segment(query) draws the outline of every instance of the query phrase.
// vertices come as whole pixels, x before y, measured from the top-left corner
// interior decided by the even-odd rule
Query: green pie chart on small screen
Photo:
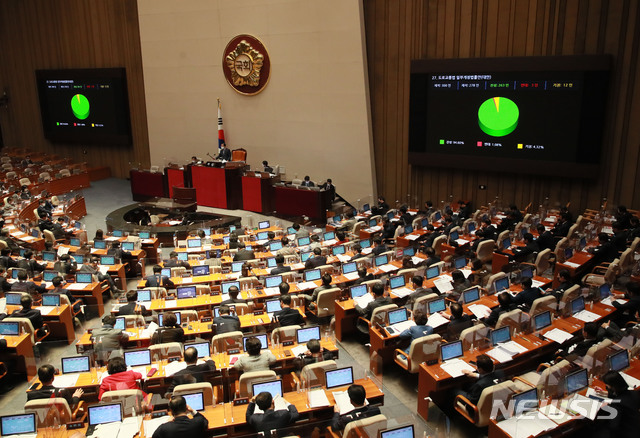
[[[90,110],[90,106],[89,101],[83,94],[77,94],[72,97],[71,101],[71,105],[72,111],[75,117],[81,120],[85,119],[89,116]]]
[[[478,110],[478,120],[479,126],[483,132],[490,136],[499,137],[505,136],[513,132],[517,127],[519,119],[519,109],[515,102],[505,97],[493,97],[483,102]]]

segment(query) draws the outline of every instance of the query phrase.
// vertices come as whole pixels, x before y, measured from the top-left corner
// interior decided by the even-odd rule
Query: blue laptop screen
[[[91,283],[92,281],[92,274],[88,273],[77,273],[76,276],[76,282],[79,283]]]
[[[352,298],[356,298],[363,295],[368,292],[367,291],[367,286],[365,285],[356,285],[358,286],[353,286],[350,288],[351,296]]]
[[[298,246],[305,246],[310,244],[310,237],[302,237],[297,240]]]
[[[60,306],[60,295],[56,294],[45,294],[43,295],[42,296],[42,305],[45,306]]]
[[[187,247],[190,248],[199,248],[201,245],[201,240],[199,239],[191,239],[187,240]]]
[[[266,287],[278,287],[282,281],[282,276],[278,275],[274,276],[267,277],[265,281]]]
[[[342,386],[351,385],[353,382],[353,371],[352,367],[340,368],[342,369],[330,370],[325,372],[326,384],[327,389],[330,389]]]
[[[55,261],[56,257],[56,253],[51,251],[43,251],[42,253],[42,257],[43,261],[48,261],[46,262]]]
[[[200,342],[202,343],[185,344],[184,347],[185,350],[191,347],[195,348],[198,352],[198,358],[210,357],[210,343],[208,342]]]
[[[97,249],[106,249],[106,242],[103,240],[95,240],[94,243],[94,248]]]
[[[26,413],[24,414],[20,414],[0,417],[0,432],[2,436],[7,436],[21,434],[36,434],[36,424],[35,413]]]
[[[347,263],[342,266],[342,270],[343,274],[347,274],[358,271],[357,270],[357,263],[355,262],[351,262]]]
[[[269,245],[269,248],[271,252],[274,252],[279,250],[283,248],[282,242],[278,241],[279,242],[274,242]]]
[[[233,281],[229,282],[225,282],[221,284],[222,292],[223,294],[227,294],[229,292],[229,288],[233,286],[236,286],[239,290],[240,286],[240,283],[237,281]]]
[[[297,329],[296,334],[298,344],[303,344],[307,342],[312,339],[320,340],[320,328],[321,327],[317,326],[310,327],[301,329]]]
[[[201,265],[197,266],[192,267],[192,275],[194,276],[198,276],[209,275],[209,265]]]
[[[311,270],[305,271],[304,274],[305,281],[313,281],[317,280],[321,278],[321,270],[319,269],[313,269]]]
[[[178,299],[189,298],[194,298],[196,295],[196,286],[188,286],[186,287],[178,287],[177,290],[177,297]]]
[[[438,312],[444,311],[446,306],[445,299],[444,298],[440,299],[439,299],[428,302],[428,313],[431,314]]]

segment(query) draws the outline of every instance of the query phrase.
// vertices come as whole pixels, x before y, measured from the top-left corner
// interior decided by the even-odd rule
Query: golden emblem
[[[246,40],[242,40],[233,51],[228,54],[225,59],[227,65],[231,73],[233,85],[238,86],[249,85],[247,86],[258,87],[260,84],[260,72],[263,66],[264,56],[250,45]]]

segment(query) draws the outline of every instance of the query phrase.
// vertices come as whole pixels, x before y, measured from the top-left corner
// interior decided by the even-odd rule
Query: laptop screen
[[[379,267],[380,266],[385,265],[388,263],[388,259],[387,255],[380,255],[375,258],[375,266]]]
[[[234,286],[238,288],[239,289],[240,288],[240,284],[239,281],[232,281],[228,282],[223,282],[221,285],[221,289],[223,294],[227,294],[228,293],[230,288]]]
[[[469,233],[470,233],[476,229],[476,224],[474,222],[470,222],[467,227]]]
[[[525,267],[527,268],[523,268],[520,273],[521,278],[533,278],[533,269],[530,267]]]
[[[356,286],[352,286],[350,289],[351,296],[352,298],[356,298],[361,296],[367,293],[367,285],[358,285]]]
[[[254,383],[252,386],[252,394],[255,396],[262,392],[268,392],[274,397],[283,395],[282,382],[281,380],[275,380],[273,381],[264,382],[258,383]]]
[[[390,429],[385,431],[381,431],[380,438],[415,438],[414,431],[414,425],[407,425],[409,426],[404,426],[393,429]]]
[[[401,308],[399,309],[393,310],[388,312],[388,316],[389,324],[392,325],[398,323],[404,322],[408,319],[407,310],[406,308]]]
[[[358,271],[357,270],[357,263],[355,262],[350,262],[343,265],[342,266],[342,270],[343,274],[347,274]]]
[[[266,277],[265,284],[267,288],[272,287],[278,287],[282,282],[282,276],[280,275],[275,275],[277,276],[272,276]]]
[[[236,315],[235,306],[236,305],[230,304],[228,306],[230,311],[230,315]],[[220,315],[219,307],[214,307],[214,317],[219,317]]]
[[[188,253],[184,252],[179,252],[177,255],[177,259],[180,261],[188,261]]]
[[[456,231],[454,231],[450,233],[449,238],[450,236],[450,241],[455,241],[459,239],[459,233]]]
[[[350,385],[353,383],[353,371],[352,367],[339,368],[341,369],[325,371],[326,388],[330,389],[343,386]]]
[[[72,256],[74,259],[76,263],[81,264],[84,262],[84,257],[83,255],[73,254]]]
[[[585,309],[584,297],[581,296],[571,301],[571,314],[574,314],[579,312]]]
[[[122,422],[122,407],[120,403],[115,403],[111,404],[89,406],[88,411],[89,425],[93,426],[106,423],[117,422]]]
[[[196,349],[198,353],[198,358],[210,357],[210,343],[208,342],[201,342],[199,343],[185,344],[184,346],[184,350],[188,349],[188,348],[192,347]]]
[[[441,355],[442,361],[446,361],[452,359],[460,357],[463,355],[462,341],[454,341],[456,342],[451,342],[441,345]]]
[[[197,393],[186,394],[182,394],[188,406],[197,411],[204,411],[204,399],[203,392],[195,392]]]
[[[159,313],[158,316],[158,325],[160,326],[164,326],[164,313]],[[179,312],[172,312],[176,317],[176,324],[180,325],[181,323],[181,313]]]
[[[370,211],[370,206],[367,202],[367,204],[364,204],[363,207],[363,211]]]
[[[40,236],[40,232],[39,230],[34,228],[34,229],[31,230],[31,233],[32,237],[38,238]]]
[[[409,234],[413,232],[413,227],[412,225],[409,225],[405,226],[404,230],[405,234]]]
[[[122,245],[122,249],[125,251],[133,251],[135,248],[135,243],[133,242],[123,242]]]
[[[299,246],[305,246],[310,244],[310,237],[306,236],[308,237],[302,237],[297,240],[298,247]]]
[[[610,368],[614,371],[620,371],[625,369],[629,366],[629,362],[628,351],[625,349],[613,354],[609,356]]]
[[[504,238],[502,242],[502,245],[504,249],[508,249],[511,245],[511,240],[508,238]]]
[[[511,340],[510,334],[510,330],[508,326],[506,326],[498,329],[492,330],[490,335],[491,341],[492,346],[495,346],[501,343],[507,342]]]
[[[193,238],[187,240],[187,247],[190,248],[199,248],[201,245],[201,240],[197,238],[193,239]]]
[[[360,243],[361,248],[367,248],[371,246],[371,243],[370,239],[363,239],[365,240],[361,240]]]
[[[308,270],[304,272],[304,277],[306,282],[318,280],[321,278],[321,270],[319,269],[311,269],[313,270]]]
[[[106,241],[102,240],[95,240],[94,243],[94,248],[97,249],[106,249]]]
[[[233,262],[232,265],[232,272],[241,272],[244,264],[243,260],[238,262]]]
[[[274,312],[282,310],[280,300],[269,300],[265,302],[266,308],[267,313],[274,313]]]
[[[463,291],[463,301],[465,304],[469,304],[480,299],[480,292],[478,287],[473,287]]]
[[[345,246],[343,245],[338,245],[332,248],[332,254],[335,255],[345,254]]]
[[[369,222],[369,227],[373,227],[377,226],[377,220],[375,219],[370,219]]]
[[[76,282],[79,283],[92,283],[92,274],[90,273],[77,273],[76,276]]]
[[[538,403],[537,388],[532,388],[532,389],[522,392],[513,396],[514,415],[517,416],[527,411],[535,409],[538,407]]]
[[[123,317],[117,317],[116,320],[114,327],[116,329],[124,330],[125,328],[125,318]]]
[[[125,362],[128,367],[132,367],[146,365],[151,365],[151,355],[150,350],[146,349],[147,350],[125,351],[124,356]]]
[[[51,251],[43,251],[42,253],[42,257],[43,261],[55,261],[56,257],[56,253]]]
[[[36,434],[36,422],[35,413],[25,413],[14,415],[4,416],[0,417],[0,434],[3,436],[7,436],[21,434]]]
[[[259,232],[257,235],[257,239],[260,240],[267,240],[268,238],[268,232]]]
[[[390,277],[389,282],[391,290],[392,289],[403,287],[405,286],[405,279],[404,275],[397,275],[399,276]]]
[[[428,302],[428,313],[431,314],[439,312],[444,311],[446,307],[446,303],[444,298],[440,298],[442,299],[438,299],[431,301]]]
[[[306,344],[309,340],[314,339],[321,340],[320,333],[320,326],[314,326],[312,327],[302,328],[296,330],[296,336],[298,344]]]
[[[197,266],[193,266],[192,271],[192,275],[195,276],[200,276],[209,275],[209,265],[201,265]]]
[[[171,277],[171,268],[162,268],[161,273],[162,276]]]
[[[260,222],[259,223],[259,229],[266,229],[270,227],[270,222],[268,221],[262,221]]]
[[[454,265],[456,269],[460,269],[464,268],[467,264],[467,262],[466,258],[462,257],[454,259]]]
[[[60,306],[60,295],[56,294],[45,294],[43,295],[42,296],[42,305],[45,306]]]
[[[196,295],[196,286],[187,286],[185,287],[178,287],[177,290],[177,298],[179,299],[190,298],[194,298]]]
[[[507,277],[503,277],[498,279],[494,282],[494,289],[496,293],[504,290],[509,289],[510,284],[509,282],[509,278]]]
[[[588,374],[586,369],[581,369],[566,376],[566,389],[568,394],[571,394],[575,392],[579,391],[588,386]]]
[[[115,263],[115,257],[113,256],[102,256],[101,258],[101,262],[99,262],[103,265],[114,265]]]
[[[300,254],[301,262],[306,262],[309,258],[311,254],[311,252],[309,251],[305,252],[301,252]]]
[[[123,234],[122,230],[114,230],[112,231],[112,235],[113,237],[117,237],[119,238],[123,236]]]
[[[335,233],[331,231],[332,232],[327,232],[323,234],[323,240],[328,241],[326,240],[331,240],[335,239]]]
[[[415,248],[411,247],[408,247],[403,250],[403,256],[408,256],[413,257],[415,254]]]
[[[18,275],[20,271],[20,269],[13,269],[12,274],[12,279],[17,279],[18,277]]]
[[[66,357],[61,359],[62,371],[63,374],[72,373],[88,372],[90,369],[90,360],[89,356],[77,356],[73,357]]]
[[[436,277],[439,276],[440,272],[440,270],[438,266],[432,266],[427,269],[425,274],[427,279],[431,279]]]
[[[6,296],[6,304],[9,305],[20,305],[20,301],[22,296],[22,293],[6,293],[5,298]],[[12,272],[19,272],[16,270]]]
[[[142,239],[149,239],[150,237],[150,233],[148,232],[139,232],[138,236]]]
[[[139,290],[138,293],[137,301],[151,301],[151,291],[149,290]]]
[[[70,238],[70,245],[73,246],[80,246],[80,239],[78,238]]]
[[[608,283],[603,283],[600,287],[599,289],[600,299],[604,299],[610,296],[611,285],[607,284]]]
[[[16,336],[19,335],[19,322],[0,322],[0,335]]]
[[[565,257],[566,259],[570,259],[573,255],[573,248],[566,248],[565,251]]]
[[[246,348],[247,340],[251,338],[256,338],[260,340],[261,344],[261,350],[269,349],[268,348],[267,334],[266,333],[264,334],[260,334],[249,336],[247,336],[243,337],[243,348],[246,352]]]
[[[269,268],[273,268],[277,266],[277,263],[275,257],[271,257],[267,259],[267,267]]]
[[[269,245],[269,248],[271,252],[277,251],[283,248],[283,246],[282,242],[278,241],[279,242],[274,242]]]
[[[550,311],[546,311],[541,313],[534,316],[534,327],[536,331],[541,330],[551,325],[552,321],[551,320],[551,313]]]

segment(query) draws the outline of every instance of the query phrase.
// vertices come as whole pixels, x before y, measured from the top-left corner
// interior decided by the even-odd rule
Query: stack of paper
[[[329,406],[330,404],[325,392],[324,389],[318,389],[314,390],[311,390],[307,392],[308,398],[308,403],[311,408]]]
[[[441,277],[434,280],[434,284],[441,293],[446,293],[452,290],[453,290],[453,286],[450,280],[446,278]]]
[[[106,275],[109,270],[109,266],[107,265],[100,265],[99,268],[100,273],[104,275]]]
[[[154,322],[151,322],[147,328],[143,329],[140,333],[140,337],[143,338],[151,338],[159,326]]]
[[[172,308],[177,307],[177,300],[175,299],[171,299],[173,300],[165,300],[164,305],[165,308]]]
[[[449,322],[449,320],[445,317],[438,313],[433,313],[435,314],[431,314],[428,318],[428,325],[434,328],[434,329],[443,325]]]
[[[640,387],[640,380],[627,374],[623,372],[619,372],[629,386],[630,389],[634,390],[639,387]]]
[[[276,395],[273,399],[274,405],[274,411],[281,410],[287,410],[290,403],[282,397],[280,395]],[[255,408],[254,413],[262,414],[264,413],[256,404]]]
[[[331,246],[337,243],[337,241],[336,239],[332,239],[330,240],[326,240],[321,244],[324,246]]]
[[[533,279],[532,279],[532,287],[537,288],[541,287],[546,283]]]
[[[57,308],[54,306],[39,306],[38,309],[42,315],[48,315]]]
[[[601,301],[601,303],[611,307],[613,307],[613,302],[616,302],[620,304],[624,304],[629,300],[621,299],[615,299],[611,296],[609,296]]]
[[[361,296],[354,299],[355,304],[362,308],[365,308],[370,302],[374,301],[374,299],[372,295],[368,293],[365,293],[365,294]]]
[[[474,373],[475,369],[469,364],[461,359],[452,359],[441,364],[440,367],[452,377],[454,378],[462,376],[464,370],[468,370]]]
[[[142,417],[136,417],[132,417],[124,418],[121,424],[120,429],[118,434],[118,438],[132,438],[137,435],[140,430],[140,426],[139,421]]]
[[[146,438],[152,438],[153,435],[158,427],[163,424],[171,420],[171,416],[167,415],[164,416],[144,421],[144,433]]]
[[[479,319],[485,318],[489,316],[491,312],[491,309],[485,305],[479,304],[475,304],[475,303],[468,306],[468,310],[470,311]]]
[[[84,283],[72,283],[66,285],[66,289],[71,290],[83,290],[88,285]]]
[[[462,246],[470,242],[469,241],[469,240],[464,239],[460,238],[455,241],[459,244],[458,245]]]
[[[344,263],[349,261],[352,258],[348,255],[344,254],[338,254],[336,257],[338,258],[340,262]]]
[[[173,375],[179,371],[186,368],[187,364],[183,361],[175,361],[166,365],[164,369],[165,370],[165,374],[167,377]]]
[[[398,268],[391,264],[387,264],[383,265],[378,267],[381,271],[388,272],[395,270],[399,269]]]
[[[97,437],[117,437],[121,426],[121,422],[115,422],[111,423],[101,424],[96,427],[92,436]]]
[[[570,333],[560,329],[555,328],[550,330],[543,334],[544,337],[551,340],[561,344],[565,342],[573,337]]]
[[[410,234],[405,236],[405,239],[412,241],[417,239],[421,236],[418,234]]]
[[[352,272],[344,275],[345,277],[346,278],[351,281],[355,280],[359,278],[359,274],[356,272]]]
[[[498,425],[506,434],[512,438],[526,438],[532,436],[537,436],[543,432],[554,429],[558,426],[556,423],[547,417],[541,412],[537,410],[535,410],[516,417],[512,417],[506,420],[499,422]]]
[[[398,334],[411,327],[416,325],[414,321],[412,320],[407,320],[402,322],[391,325],[389,327],[393,328],[396,334]]]
[[[300,355],[300,354],[304,354],[307,350],[306,344],[301,344],[294,347],[290,350],[294,357],[296,357]]]
[[[417,256],[413,256],[411,259],[414,264],[417,265],[423,262],[424,260],[421,258]]]
[[[572,316],[582,321],[587,322],[592,322],[598,320],[600,317],[596,314],[587,310],[583,310],[581,311],[576,313]]]
[[[296,264],[291,264],[290,266],[292,270],[300,270],[304,269],[304,263],[294,263]]]
[[[562,401],[560,406],[563,410],[572,414],[580,416],[583,415],[591,420],[595,419],[600,408],[604,402],[583,396],[579,394],[575,394],[572,398],[566,399]]]
[[[413,292],[413,290],[406,287],[399,287],[401,288],[396,288],[391,291],[394,294],[401,298],[405,297],[409,295]]]
[[[497,346],[487,352],[486,354],[494,359],[500,363],[504,363],[512,360],[512,355],[510,353],[503,349],[498,346]]]
[[[54,378],[53,386],[57,388],[66,388],[75,386],[80,375],[80,373],[73,373],[69,374],[65,374],[58,376]]]
[[[57,252],[58,257],[59,257],[63,255],[68,253],[70,249],[69,247],[63,246],[59,246]]]
[[[317,286],[314,282],[310,281],[302,281],[304,282],[299,282],[297,285],[298,289],[301,290],[315,289]],[[278,293],[279,293],[279,289],[277,288],[275,289],[278,289]]]

